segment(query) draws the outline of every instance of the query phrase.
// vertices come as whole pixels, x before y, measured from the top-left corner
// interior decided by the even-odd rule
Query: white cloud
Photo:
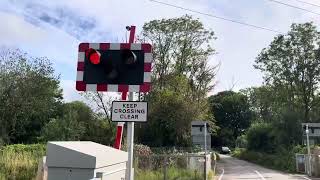
[[[0,42],[2,45],[6,45],[10,46],[15,45],[21,43],[35,44],[41,42],[42,42],[47,38],[47,34],[46,31],[38,27],[36,27],[28,23],[23,20],[23,17],[3,12],[0,11],[0,21],[2,22],[0,30],[1,38],[0,37]]]

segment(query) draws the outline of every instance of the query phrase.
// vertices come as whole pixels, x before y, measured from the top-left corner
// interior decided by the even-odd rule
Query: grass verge
[[[0,150],[0,180],[31,180],[35,178],[38,166],[39,161],[45,153],[45,145],[39,144],[26,145],[20,144],[13,145],[9,145],[4,147]]]
[[[167,180],[202,180],[203,178],[203,174],[195,170],[180,169],[175,167],[170,167],[169,169],[168,167],[166,174]],[[136,169],[135,174],[135,179],[138,180],[163,180],[164,178],[164,174],[163,170],[148,170]]]

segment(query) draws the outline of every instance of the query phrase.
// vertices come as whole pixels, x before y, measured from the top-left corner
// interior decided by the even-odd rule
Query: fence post
[[[207,169],[206,165],[207,167],[206,157],[206,153],[204,156],[205,160],[204,158],[204,180],[207,180],[207,173],[206,175],[207,170],[205,169]]]
[[[167,163],[168,165],[167,160],[167,156],[164,156],[164,180],[167,180]]]

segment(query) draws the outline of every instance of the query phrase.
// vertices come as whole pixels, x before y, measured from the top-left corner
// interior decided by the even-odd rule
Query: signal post
[[[151,78],[152,48],[150,44],[142,43],[134,43],[135,26],[127,27],[130,32],[129,43],[80,43],[78,51],[77,73],[76,82],[76,90],[81,91],[116,92],[122,92],[122,101],[126,101],[127,94],[129,91],[129,99],[128,103],[133,103],[134,108],[133,93],[136,92],[149,92],[151,88]],[[137,111],[121,111],[123,115],[115,116],[115,112],[112,112],[112,121],[118,122],[116,138],[114,147],[120,150],[123,127],[123,123],[127,122],[128,161],[127,168],[127,175],[126,179],[133,180],[133,150],[134,128],[134,122],[145,122],[146,120],[143,115],[139,116],[138,114],[133,115],[131,112],[139,112]],[[147,105],[143,105],[140,107],[144,107],[145,117],[147,113]],[[124,119],[119,117],[139,117],[137,118],[131,118]],[[146,104],[146,102],[141,102]]]

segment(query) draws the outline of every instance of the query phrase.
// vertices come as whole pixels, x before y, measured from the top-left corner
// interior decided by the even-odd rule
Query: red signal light
[[[86,55],[89,60],[91,63],[96,65],[100,63],[101,53],[96,50],[91,48],[86,51]]]

